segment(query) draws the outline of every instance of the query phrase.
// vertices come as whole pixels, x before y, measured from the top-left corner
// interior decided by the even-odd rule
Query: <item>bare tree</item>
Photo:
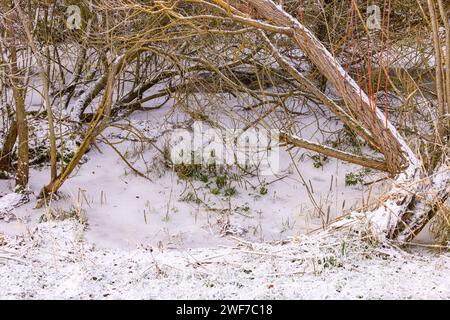
[[[448,165],[446,157],[448,138],[449,63],[450,58],[441,54],[442,41],[438,31],[441,22],[444,26],[447,46],[450,38],[444,3],[427,0],[437,66],[436,73],[437,113],[431,112],[438,134],[433,136],[434,161],[425,160],[416,149],[424,147],[411,144],[381,110],[377,108],[372,85],[373,77],[370,71],[364,80],[369,83],[367,93],[352,71],[344,69],[336,56],[334,43],[323,44],[331,38],[326,20],[321,25],[316,36],[302,19],[304,12],[297,13],[299,2],[293,1],[249,0],[148,1],[124,0],[111,1],[101,0],[87,2],[102,19],[91,17],[81,33],[85,38],[73,40],[76,49],[74,70],[66,72],[59,60],[60,84],[56,84],[49,71],[49,50],[43,50],[49,39],[38,40],[31,30],[29,20],[17,3],[10,14],[20,17],[28,45],[38,64],[50,129],[51,151],[51,182],[41,191],[44,197],[56,193],[73,171],[90,146],[101,133],[118,115],[142,109],[145,103],[163,97],[175,97],[185,112],[193,117],[203,117],[192,110],[190,103],[199,91],[213,101],[223,93],[250,98],[247,107],[255,111],[257,119],[253,121],[242,120],[249,128],[263,122],[267,128],[269,116],[274,115],[273,124],[280,127],[282,141],[291,146],[302,148],[366,167],[387,172],[394,178],[392,190],[377,207],[365,213],[369,224],[388,237],[403,241],[411,239],[420,231],[448,198]],[[372,149],[374,156],[346,152],[324,144],[306,140],[296,133],[294,124],[276,118],[274,109],[281,108],[288,114],[293,114],[284,101],[296,95],[323,106]],[[56,173],[56,150],[51,98],[70,110],[66,120],[77,123],[80,129],[90,120],[81,144],[68,164]],[[24,171],[26,122],[17,63],[14,46],[10,46],[11,81],[15,90],[14,94],[19,145],[19,173]],[[301,52],[302,59],[313,64],[312,70],[320,77],[310,77],[293,64],[289,51]],[[392,83],[389,70],[380,65],[378,72],[378,85],[384,75],[387,90]],[[340,99],[332,98],[323,91],[325,81],[339,94]],[[361,66],[368,60],[371,70],[372,52],[358,53]],[[14,131],[12,126],[2,154],[6,156],[14,138]],[[145,97],[145,93],[161,83],[164,88]],[[347,40],[344,27],[334,37]],[[268,86],[280,88],[275,92],[267,90]],[[358,11],[354,2],[349,0],[352,9]],[[72,81],[66,82],[66,73],[71,75]],[[61,49],[55,41],[55,52]],[[52,98],[50,91],[51,86],[55,88]],[[334,1],[325,1],[328,6]],[[95,104],[99,96],[101,101]]]
[[[9,55],[9,76],[12,88],[15,106],[18,142],[18,162],[16,183],[19,187],[24,188],[28,185],[29,173],[29,161],[28,138],[28,129],[24,97],[25,92],[23,88],[21,72],[18,66],[17,39],[17,30],[15,27],[15,22],[17,18],[15,12],[13,2],[2,2],[2,9],[5,13],[4,18],[6,37],[8,41]],[[15,130],[12,130],[8,144],[5,146],[7,154],[11,152],[11,145],[15,135]]]

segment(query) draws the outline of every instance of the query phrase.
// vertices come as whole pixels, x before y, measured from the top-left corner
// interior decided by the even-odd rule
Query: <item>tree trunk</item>
[[[103,95],[102,100],[85,136],[83,141],[69,163],[61,172],[61,173],[41,190],[40,195],[43,199],[38,205],[38,207],[42,206],[45,202],[47,197],[57,192],[76,167],[81,159],[97,136],[107,127],[109,120],[113,101],[114,85],[116,77],[126,59],[125,55],[117,58],[112,62],[106,75],[107,80],[106,81],[105,91]]]
[[[56,139],[54,126],[53,115],[50,98],[50,76],[49,72],[50,68],[44,64],[44,60],[41,53],[38,49],[34,42],[34,39],[30,29],[29,22],[29,18],[25,14],[20,7],[18,0],[14,0],[18,14],[22,23],[28,42],[34,54],[39,70],[40,79],[42,80],[43,90],[42,94],[44,99],[47,115],[49,130],[50,151],[51,173],[51,180],[55,179],[57,175],[57,156]],[[49,58],[49,51],[47,51],[47,58]]]
[[[358,85],[317,38],[308,29],[270,0],[247,0],[253,9],[242,14],[237,11],[229,10],[231,16],[238,21],[267,31],[282,33],[290,37],[295,44],[304,52],[315,66],[339,92],[346,104],[347,108],[357,121],[363,125],[377,142],[380,150],[385,158],[387,169],[391,174],[397,174],[397,178],[390,193],[386,195],[384,201],[376,210],[366,213],[368,224],[380,234],[392,239],[405,240],[411,240],[434,214],[439,205],[443,203],[448,196],[448,186],[449,182],[448,165],[440,167],[445,169],[444,173],[435,173],[434,177],[439,176],[438,184],[434,178],[424,179],[421,175],[421,163],[393,125],[391,125],[381,112]],[[229,5],[223,1],[216,0],[215,3],[229,9]],[[261,17],[268,22],[260,22]],[[430,194],[432,198],[430,203]]]
[[[345,102],[347,107],[356,118],[360,122],[376,137],[380,145],[381,151],[385,157],[390,172],[394,174],[399,172],[408,166],[407,158],[414,155],[409,148],[397,132],[397,130],[384,119],[384,115],[377,109],[373,108],[374,104],[357,84],[342,67],[318,39],[304,26],[270,0],[248,0],[259,14],[278,26],[290,28],[288,34],[295,43],[308,57],[316,67],[340,93]]]
[[[20,87],[20,81],[17,77],[18,73],[17,62],[17,53],[15,45],[12,45],[10,49],[11,53],[11,81],[13,84],[13,93],[15,104],[18,138],[18,159],[17,172],[16,185],[22,188],[27,187],[29,176],[29,158],[28,135],[28,129],[23,91]]]
[[[28,129],[24,97],[24,91],[21,84],[20,72],[19,72],[17,51],[16,44],[16,36],[13,24],[15,17],[11,8],[13,6],[13,2],[9,2],[10,7],[3,3],[2,7],[8,14],[4,16],[7,37],[10,42],[9,51],[10,56],[9,61],[10,80],[12,85],[13,95],[15,103],[16,119],[17,123],[18,145],[18,161],[17,170],[16,185],[21,188],[26,188],[29,177],[29,158],[28,135]]]
[[[12,168],[12,155],[14,146],[16,142],[18,133],[17,127],[17,123],[14,119],[11,124],[5,139],[2,150],[0,152],[0,171],[10,171]]]

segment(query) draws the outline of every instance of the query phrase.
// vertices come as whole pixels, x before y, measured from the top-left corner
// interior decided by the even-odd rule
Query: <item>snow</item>
[[[328,299],[450,299],[450,255],[419,252],[412,254],[384,245],[373,245],[349,234],[325,237],[319,235],[294,237],[281,243],[248,243],[237,238],[231,245],[214,248],[160,249],[146,245],[130,250],[101,248],[85,238],[84,226],[72,220],[39,224],[28,236],[14,237],[5,236],[0,242],[0,298],[7,299]]]
[[[367,217],[354,211],[372,206],[391,184],[383,182],[350,187],[345,185],[345,174],[357,171],[360,167],[330,159],[316,169],[311,153],[298,149],[281,152],[281,166],[279,174],[265,177],[246,176],[231,169],[227,174],[240,176],[231,182],[237,193],[233,196],[214,195],[209,185],[201,182],[183,180],[165,164],[159,151],[164,147],[171,130],[190,127],[189,117],[175,109],[175,101],[170,101],[166,107],[154,111],[136,112],[126,121],[117,122],[103,134],[146,179],[135,174],[108,144],[99,139],[61,189],[60,196],[44,209],[35,209],[36,196],[49,179],[48,164],[37,165],[40,155],[48,153],[48,132],[46,122],[39,119],[30,120],[30,147],[33,154],[28,196],[11,193],[13,181],[0,181],[0,298],[11,299],[115,299],[221,299],[226,298],[249,299],[321,299],[369,299],[450,298],[450,254],[414,250],[412,255],[389,245],[367,238],[366,219],[384,230],[391,211],[384,206]],[[286,105],[299,113],[295,119],[279,110],[274,110],[274,126],[293,121],[295,134],[313,142],[323,143],[330,137],[326,134],[340,129],[343,124],[334,120],[318,119],[313,112],[303,116],[305,103],[298,96],[296,101],[287,101]],[[197,96],[197,101],[206,103],[198,109],[205,118],[214,120],[222,127],[235,129],[236,119],[248,124],[260,120],[264,105],[259,112],[244,112],[240,106],[253,104],[251,97],[226,98],[218,93],[215,107],[210,105],[206,96]],[[64,136],[63,160],[76,150],[83,132],[64,120],[57,128],[57,137]],[[310,233],[327,227],[335,218],[350,213],[360,228],[353,227],[352,232]],[[79,99],[63,111],[68,119],[77,120],[82,106],[95,86],[95,81],[74,95]],[[400,179],[394,192],[401,192],[419,164],[415,161]],[[40,97],[27,95],[33,109],[43,105]],[[277,28],[260,21],[255,22],[282,33],[291,28]],[[374,172],[365,179],[375,181],[385,176]],[[443,184],[449,175],[436,176],[435,185]],[[197,195],[200,203],[185,200],[190,193]],[[192,112],[196,111],[195,101],[186,101]],[[327,58],[345,73],[329,52]],[[224,114],[223,105],[234,106],[228,114]],[[411,149],[404,143],[405,152],[415,159]],[[386,205],[395,212],[396,204],[392,201]],[[348,219],[342,219],[334,227],[348,223]],[[152,107],[160,101],[150,101],[145,106]],[[303,26],[293,19],[294,28]],[[394,127],[390,126],[391,131],[401,139]],[[378,110],[379,119],[385,116]],[[124,57],[117,57],[116,64]]]
[[[28,196],[23,194],[17,193],[10,193],[0,198],[0,220],[4,220],[5,222],[9,222],[10,220],[15,218],[15,216],[12,212],[15,208],[27,202],[28,202]]]
[[[330,159],[316,169],[311,154],[300,149],[282,152],[280,173],[276,176],[260,177],[243,176],[232,184],[238,193],[233,197],[215,196],[205,184],[194,180],[191,185],[163,164],[158,148],[162,149],[172,129],[190,126],[189,118],[167,106],[158,110],[135,112],[128,121],[118,122],[103,133],[137,170],[145,174],[151,181],[136,175],[108,145],[99,139],[86,158],[63,186],[60,199],[54,199],[49,208],[35,209],[36,196],[49,179],[47,165],[32,166],[30,177],[30,202],[14,208],[20,197],[13,194],[0,198],[11,222],[0,221],[0,298],[144,299],[153,298],[215,298],[295,298],[362,298],[449,298],[448,255],[410,255],[394,249],[361,241],[361,235],[304,235],[329,224],[336,217],[377,201],[377,195],[383,193],[389,185],[378,183],[371,186],[372,197],[367,197],[369,186],[345,186],[345,174],[359,170],[357,166]],[[314,142],[322,142],[330,138],[323,132],[333,132],[340,128],[340,122],[316,118],[301,107],[302,115],[296,117],[296,135]],[[219,105],[202,108],[202,113],[226,128],[236,128]],[[45,122],[31,122],[31,149],[41,146],[47,139]],[[258,114],[243,111],[233,107],[233,114],[252,122],[258,118]],[[193,190],[205,204],[199,204],[182,199]],[[74,151],[79,136],[66,139],[67,154]],[[223,97],[222,104],[239,106],[241,101]],[[0,181],[2,191],[12,189],[13,183]],[[378,180],[383,174],[372,174],[367,180]],[[132,134],[125,129],[131,125],[139,135]],[[62,134],[74,130],[63,125]],[[84,224],[66,218],[73,215]],[[42,217],[55,219],[41,224]],[[267,188],[267,194],[261,194],[260,189]]]
[[[312,196],[323,211],[330,210],[330,220],[367,202],[367,186],[345,187],[344,175],[358,167],[330,159],[321,169],[314,168],[311,158],[303,156],[303,149],[293,155],[304,181],[299,178],[287,154],[283,153],[282,180],[272,176],[267,179],[268,195],[262,195],[247,184],[257,184],[258,177],[249,177],[241,184],[236,184],[237,195],[229,199],[214,196],[199,182],[193,182],[196,191],[209,207],[181,201],[188,184],[162,165],[156,150],[147,144],[143,150],[139,141],[120,127],[108,129],[105,135],[112,141],[121,140],[117,147],[136,168],[149,175],[151,182],[133,174],[112,149],[100,141],[89,153],[89,161],[80,166],[62,188],[61,199],[53,201],[50,208],[35,210],[35,195],[48,180],[48,170],[33,167],[30,180],[31,202],[13,210],[16,220],[6,223],[0,221],[0,298],[11,299],[179,299],[285,299],[313,299],[450,298],[449,272],[450,258],[448,254],[437,255],[426,252],[409,254],[384,244],[374,244],[361,240],[362,234],[305,234],[322,226],[326,217],[320,216],[311,203],[304,180],[313,192]],[[136,112],[130,119],[132,125],[148,138],[164,143],[164,132],[173,129],[171,117],[166,117],[166,109],[149,112]],[[298,133],[309,139],[318,139],[317,124],[325,128],[334,124],[318,123],[306,116],[299,121],[305,126]],[[78,212],[84,225],[72,219],[58,220],[58,213]],[[51,210],[57,220],[39,224],[40,217],[48,215]],[[387,186],[375,184],[373,200]],[[8,203],[17,197],[10,195],[0,199]],[[176,114],[175,119],[182,124],[183,118]]]
[[[238,193],[230,198],[214,195],[204,183],[193,181],[192,186],[162,163],[161,155],[156,147],[162,150],[172,128],[186,127],[189,123],[181,113],[169,115],[170,106],[159,110],[134,113],[130,120],[134,132],[140,131],[139,135],[130,134],[126,129],[128,121],[116,123],[114,127],[107,130],[104,134],[112,143],[120,142],[116,147],[136,169],[147,175],[150,181],[134,174],[118,155],[104,142],[98,141],[81,165],[63,186],[60,200],[52,202],[51,207],[53,211],[71,211],[74,207],[85,211],[89,223],[88,238],[107,247],[132,247],[145,242],[156,246],[160,241],[166,247],[175,245],[194,248],[229,244],[229,239],[223,235],[237,229],[249,241],[274,241],[301,234],[320,228],[342,214],[369,202],[376,201],[376,195],[384,191],[386,186],[382,183],[372,185],[373,196],[369,199],[364,195],[369,188],[362,185],[350,187],[345,186],[345,174],[359,170],[358,166],[339,162],[333,159],[326,160],[321,168],[314,168],[314,161],[306,150],[298,149],[291,151],[299,173],[286,150],[281,152],[281,166],[279,175],[263,177],[242,176],[232,183]],[[30,189],[33,193],[29,204],[20,207],[13,212],[21,220],[5,225],[0,224],[0,231],[12,235],[22,234],[25,229],[33,227],[42,215],[46,214],[46,210],[35,210],[36,196],[49,179],[48,168],[31,168]],[[339,127],[336,121],[318,121],[313,115],[299,116],[298,135],[317,143],[326,139],[318,130],[318,126],[333,133]],[[232,127],[228,122],[219,105],[216,109],[204,110],[205,115],[212,116],[224,127]],[[193,190],[206,205],[182,201]],[[45,134],[37,133],[37,142],[45,141],[46,126],[35,124]],[[251,122],[257,115],[250,111],[240,115]],[[379,179],[383,174],[372,174],[367,177],[368,181]],[[153,144],[139,142],[142,135]],[[260,194],[261,187],[267,188],[267,195]],[[223,101],[228,105],[235,105],[237,101]],[[318,208],[311,203],[311,197],[316,201]],[[65,145],[68,153],[74,150]],[[74,139],[68,139],[75,146]],[[209,181],[214,184],[214,177]]]
[[[391,197],[375,210],[367,214],[366,219],[369,225],[373,228],[374,232],[379,234],[383,238],[397,226],[398,218],[402,218],[407,207],[404,203],[408,204],[413,198],[414,193],[407,190],[410,186],[410,182],[414,180],[420,168],[420,162],[414,153],[394,126],[390,122],[386,121],[388,129],[399,143],[402,150],[408,162],[408,167],[399,175],[394,183],[394,187],[390,192]],[[354,79],[352,79],[342,66],[323,45],[318,42],[317,44],[325,57],[332,66],[347,80],[346,84],[355,94],[360,96],[365,105],[371,105],[369,97],[365,93],[359,86]],[[294,29],[301,30],[302,37],[309,39],[316,37],[296,19],[285,11],[281,6],[277,6],[278,12],[291,21]],[[385,121],[385,116],[380,109],[376,108],[376,115],[381,123]],[[356,220],[360,214],[356,212],[348,218]],[[272,1],[268,0],[270,4],[275,5]],[[412,186],[413,189],[417,186]]]

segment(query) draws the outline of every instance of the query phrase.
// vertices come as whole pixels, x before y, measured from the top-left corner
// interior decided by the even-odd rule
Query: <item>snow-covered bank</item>
[[[90,227],[86,237],[91,241],[108,248],[132,248],[143,243],[154,245],[162,243],[164,247],[203,248],[230,244],[225,235],[238,234],[248,241],[275,241],[309,232],[329,223],[335,218],[351,210],[376,201],[377,195],[383,193],[386,187],[385,181],[366,186],[359,181],[353,186],[346,186],[346,175],[350,174],[358,180],[361,170],[358,166],[331,159],[324,159],[305,152],[301,149],[291,151],[294,161],[286,151],[281,152],[282,164],[280,174],[272,176],[250,176],[231,170],[220,174],[226,175],[227,183],[221,190],[216,190],[217,177],[213,175],[206,177],[207,182],[192,178],[183,179],[175,172],[162,164],[160,153],[150,145],[140,143],[135,135],[131,135],[128,131],[112,128],[107,131],[108,138],[136,169],[148,175],[151,181],[134,174],[117,153],[108,145],[99,141],[88,154],[85,161],[64,184],[59,193],[61,198],[52,202],[50,206],[53,211],[60,212],[84,211]],[[0,222],[0,232],[11,236],[23,234],[27,228],[32,228],[48,210],[36,210],[36,196],[49,179],[48,168],[32,167],[29,187],[31,192],[29,203],[9,212],[11,218],[9,223]],[[133,115],[131,123],[142,131],[146,138],[158,140],[160,150],[164,147],[165,138],[155,139],[160,133],[170,127],[165,116],[167,109],[151,112],[138,112]],[[315,120],[306,115],[304,121],[308,128],[303,131],[303,136],[312,139],[317,129]],[[14,187],[14,181],[0,180],[0,192],[11,193]],[[368,182],[378,180],[383,174],[373,172],[363,178]],[[227,189],[234,194],[224,195]],[[334,122],[328,125],[334,127]]]
[[[450,254],[436,254],[417,252],[413,255],[387,246],[371,245],[348,235],[299,237],[282,244],[258,244],[235,240],[234,245],[210,249],[160,250],[156,247],[142,247],[132,250],[99,248],[84,237],[84,227],[73,220],[40,224],[26,236],[15,237],[3,236],[0,240],[0,299],[41,299],[45,298],[80,299],[226,299],[351,299],[450,299]]]
[[[378,172],[362,177],[358,167],[335,160],[316,158],[300,150],[293,153],[293,159],[284,151],[282,174],[272,177],[242,176],[233,179],[233,171],[226,173],[229,188],[234,193],[225,195],[225,186],[218,194],[214,192],[218,176],[184,179],[162,164],[160,155],[153,147],[126,138],[127,132],[110,129],[107,136],[112,141],[121,141],[117,148],[135,168],[147,174],[151,181],[131,173],[130,169],[108,145],[100,140],[90,152],[86,160],[67,181],[49,208],[35,209],[36,196],[49,177],[46,168],[33,167],[29,188],[29,202],[18,207],[11,205],[11,193],[14,188],[12,179],[0,181],[0,196],[8,205],[3,207],[9,221],[0,221],[0,298],[42,299],[47,298],[76,299],[218,299],[222,298],[239,299],[312,299],[450,298],[450,257],[448,253],[439,256],[421,251],[411,255],[399,250],[368,245],[357,237],[352,238],[345,234],[324,237],[319,235],[305,236],[308,232],[322,227],[349,210],[371,204],[382,193],[389,181],[384,181]],[[133,124],[141,129],[149,140],[164,128],[164,110],[159,112],[134,114]],[[84,227],[68,217],[74,216],[88,223]],[[314,136],[315,128],[309,124],[309,136]],[[347,179],[352,177],[354,184],[347,186]],[[39,223],[43,219],[51,222]]]

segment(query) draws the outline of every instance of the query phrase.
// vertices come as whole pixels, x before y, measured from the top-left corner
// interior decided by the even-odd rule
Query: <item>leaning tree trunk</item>
[[[389,123],[382,113],[324,46],[307,28],[271,0],[248,0],[247,3],[253,8],[244,12],[230,6],[229,1],[214,0],[216,4],[226,8],[231,16],[238,21],[271,32],[278,32],[290,37],[295,44],[304,52],[315,66],[339,92],[345,102],[346,107],[356,120],[364,126],[376,140],[379,146],[379,151],[384,155],[388,172],[397,175],[393,188],[376,210],[366,213],[370,227],[386,237],[403,241],[412,239],[420,231],[448,197],[449,193],[448,165],[442,165],[430,179],[422,179],[421,163],[408,145],[393,125]],[[260,22],[262,17],[267,22]]]
[[[131,49],[127,54],[117,57],[112,61],[105,76],[107,77],[105,88],[102,99],[85,135],[84,139],[67,166],[61,170],[60,174],[41,190],[40,194],[41,200],[38,204],[37,207],[43,206],[51,196],[57,192],[75,169],[79,162],[95,139],[109,124],[113,101],[114,85],[117,75],[128,58],[132,60],[137,51]]]

